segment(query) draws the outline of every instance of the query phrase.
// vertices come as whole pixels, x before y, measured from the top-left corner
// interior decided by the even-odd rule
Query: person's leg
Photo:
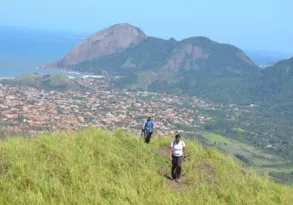
[[[145,141],[147,142],[145,143],[149,143],[151,139],[152,133],[153,132],[149,132],[148,134],[147,132],[147,136]]]
[[[175,156],[172,156],[172,163],[171,176],[172,180],[176,179],[176,173],[177,159]]]
[[[181,156],[177,158],[176,165],[177,169],[176,167],[176,177],[177,181],[180,181],[182,166],[183,160],[183,156]]]
[[[148,141],[150,142],[152,136],[152,132],[150,132],[149,135],[149,140]]]
[[[147,131],[145,134],[145,143],[149,143],[149,133]]]

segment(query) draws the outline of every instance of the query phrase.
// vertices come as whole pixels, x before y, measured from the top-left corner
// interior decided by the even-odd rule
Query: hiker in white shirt
[[[187,157],[186,154],[186,147],[184,142],[182,140],[181,142],[181,137],[178,133],[175,137],[175,141],[171,142],[169,153],[169,158],[172,163],[171,176],[173,181],[175,179],[176,182],[180,182],[180,179],[183,160],[185,161]]]

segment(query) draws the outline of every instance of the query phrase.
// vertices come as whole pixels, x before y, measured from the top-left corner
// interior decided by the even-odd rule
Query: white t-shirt
[[[172,152],[172,156],[173,155],[178,157],[183,155],[183,148],[185,147],[185,143],[184,142],[180,140],[178,144],[174,141],[172,142],[171,143],[171,148],[173,148]]]

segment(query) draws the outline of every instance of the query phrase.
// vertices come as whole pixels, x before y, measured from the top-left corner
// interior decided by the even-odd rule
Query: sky
[[[172,0],[107,0],[102,1],[98,0],[50,0],[46,1],[34,0],[0,0],[0,25],[5,26],[16,26],[20,27],[49,29],[91,34],[117,23],[129,23],[142,29],[148,35],[168,39],[172,37],[178,40],[194,36],[206,36],[218,42],[229,43],[245,49],[265,50],[274,51],[293,52],[293,29],[292,25],[293,13],[293,0],[244,0],[240,1],[232,0],[182,0],[178,1]]]

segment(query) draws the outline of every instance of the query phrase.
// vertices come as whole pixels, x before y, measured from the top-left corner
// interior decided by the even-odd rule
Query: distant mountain
[[[61,91],[68,90],[77,90],[82,88],[82,86],[76,82],[62,75],[45,75],[35,74],[31,74],[29,75],[23,75],[19,77],[12,79],[8,79],[0,80],[1,85],[2,84],[15,85],[20,85],[37,87],[48,90],[57,90]]]
[[[121,53],[126,49],[130,47],[135,46],[141,43],[147,36],[139,29],[135,27],[128,24],[117,24],[101,31],[89,37],[71,51],[70,53],[60,60],[50,65],[52,67],[65,68],[75,66],[81,63],[86,61],[90,61],[98,59],[116,54]]]
[[[99,32],[91,36],[76,47],[63,58],[47,66],[47,67],[62,68],[97,74],[105,73],[109,75],[118,75],[122,77],[113,83],[120,87],[126,87],[132,89],[146,89],[151,91],[173,93],[180,93],[192,95],[197,95],[221,101],[230,101],[234,99],[238,101],[242,101],[246,95],[255,79],[259,79],[261,74],[260,69],[242,50],[231,45],[218,43],[211,40],[205,37],[194,37],[178,41],[173,39],[165,40],[146,36],[141,29],[128,24],[117,24]]]
[[[289,96],[293,97],[293,57],[289,58],[289,59],[277,62],[274,66],[268,67],[264,69],[263,77],[261,82],[260,89],[263,93],[263,98],[267,97],[269,99],[267,100],[276,99],[281,100],[288,99]]]
[[[230,73],[233,75],[243,75],[249,71],[243,69],[243,67],[258,72],[257,66],[239,49],[230,45],[217,43],[205,37],[196,37],[185,39],[181,41],[177,41],[173,39],[165,40],[146,36],[141,29],[135,27],[129,24],[117,24],[94,34],[77,46],[63,58],[47,67],[67,68],[77,70],[82,70],[97,73],[103,70],[110,72],[118,72],[122,69],[139,69],[156,70],[158,69],[166,71],[192,70],[211,69],[220,75],[224,73],[219,72],[219,68],[227,70],[225,73]]]

